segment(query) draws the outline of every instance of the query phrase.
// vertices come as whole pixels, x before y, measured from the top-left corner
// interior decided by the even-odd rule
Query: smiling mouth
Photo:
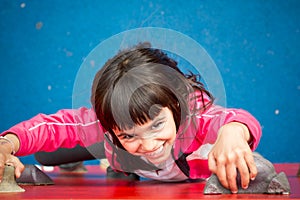
[[[145,156],[149,158],[154,158],[158,156],[160,156],[164,149],[164,145],[161,146],[156,150],[152,152],[146,153],[144,153]]]

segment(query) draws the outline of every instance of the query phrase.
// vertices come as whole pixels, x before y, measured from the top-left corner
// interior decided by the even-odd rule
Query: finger
[[[3,177],[5,165],[6,157],[2,154],[0,154],[0,183]]]
[[[21,174],[25,168],[25,167],[17,157],[13,156],[11,156],[7,162],[8,165],[11,165],[15,167],[15,174],[16,178],[18,178],[22,175]]]
[[[226,188],[228,188],[228,185],[226,177],[225,163],[225,159],[222,158],[224,157],[219,157],[218,160],[216,160],[212,152],[208,155],[208,162],[209,168],[211,172],[216,174],[218,178],[220,183]]]
[[[211,152],[208,156],[208,163],[209,169],[212,173],[216,173],[217,167],[216,161],[212,153]]]
[[[250,154],[246,154],[245,156],[245,160],[247,164],[248,168],[250,172],[250,179],[253,180],[256,178],[258,172],[257,169],[254,159],[252,152]]]
[[[243,189],[247,189],[250,181],[250,175],[248,167],[246,161],[242,158],[238,160],[237,165],[238,170],[240,174],[241,180],[241,186]]]
[[[237,170],[235,164],[231,163],[226,166],[226,176],[229,188],[230,189],[232,193],[237,193],[238,191],[237,182],[236,184]]]
[[[25,166],[21,163],[19,164],[15,167],[15,174],[16,178],[19,178],[24,170],[25,168]]]
[[[217,166],[216,175],[217,175],[220,182],[225,188],[229,189],[229,185],[227,181],[226,172],[225,163],[224,165],[223,159],[219,158],[219,160],[217,162]]]
[[[3,162],[1,162],[0,165],[0,183],[2,180],[4,172],[4,168],[5,166]]]

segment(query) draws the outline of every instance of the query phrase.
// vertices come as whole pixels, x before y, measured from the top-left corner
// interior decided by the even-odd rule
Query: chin
[[[164,155],[160,157],[155,159],[147,158],[148,160],[149,161],[155,165],[159,165],[164,163],[169,158],[170,154],[170,152],[168,155]]]
[[[157,159],[153,160],[149,159],[148,160],[155,165],[157,165],[161,164],[165,161],[167,160],[165,159]]]

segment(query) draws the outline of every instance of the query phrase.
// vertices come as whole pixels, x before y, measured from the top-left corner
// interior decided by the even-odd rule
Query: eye
[[[123,133],[124,134],[119,135],[118,137],[122,140],[129,140],[134,138],[135,136],[136,135],[131,135]]]
[[[152,125],[152,130],[159,130],[164,127],[165,121],[158,121],[158,122]]]

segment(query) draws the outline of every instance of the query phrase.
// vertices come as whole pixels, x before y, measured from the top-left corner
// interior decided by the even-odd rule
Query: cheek
[[[132,154],[137,152],[137,151],[139,147],[139,143],[137,141],[131,142],[124,142],[120,141],[123,146],[128,152]]]
[[[169,143],[173,143],[175,141],[176,135],[176,127],[174,126],[168,126],[170,127],[166,127],[165,131],[166,130],[164,135],[164,139],[168,141]]]
[[[176,128],[175,123],[170,124],[168,127],[166,127],[168,131],[167,136],[168,134],[168,138],[171,144],[172,143],[175,141],[176,137]]]
[[[170,131],[170,139],[169,137],[170,143],[174,143],[174,142],[176,138],[176,129],[173,129],[171,133]]]

